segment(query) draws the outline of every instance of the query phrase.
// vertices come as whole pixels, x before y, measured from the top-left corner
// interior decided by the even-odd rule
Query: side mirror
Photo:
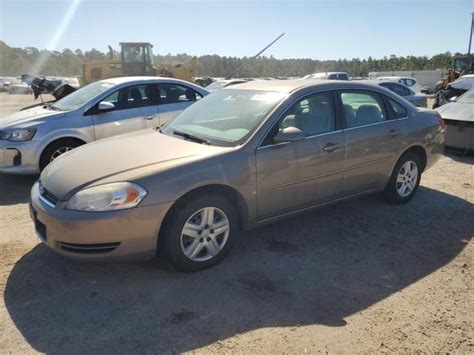
[[[106,101],[103,101],[99,103],[98,109],[99,113],[104,113],[109,112],[115,110],[115,105],[111,103]]]
[[[454,96],[450,98],[449,97],[449,102],[456,102],[458,98],[458,96]]]
[[[291,142],[303,140],[305,139],[305,133],[301,130],[295,127],[288,127],[278,132],[278,133],[274,138],[274,143],[278,143]]]

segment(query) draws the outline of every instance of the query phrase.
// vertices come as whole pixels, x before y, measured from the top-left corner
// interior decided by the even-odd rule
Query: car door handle
[[[144,119],[147,120],[151,120],[155,117],[152,115],[147,115],[149,116],[144,116]]]
[[[331,153],[341,148],[341,144],[335,143],[328,143],[321,149],[326,152]]]
[[[389,136],[391,137],[395,137],[399,134],[399,130],[395,129],[391,129],[388,133]]]

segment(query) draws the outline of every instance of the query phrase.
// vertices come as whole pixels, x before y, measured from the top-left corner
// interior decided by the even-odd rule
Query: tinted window
[[[338,74],[338,79],[341,80],[349,80],[348,75],[346,74]]]
[[[404,106],[403,106],[397,102],[389,98],[388,97],[388,101],[390,105],[391,110],[392,108],[393,116],[396,118],[402,118],[407,117],[408,113]]]
[[[295,127],[300,129],[308,136],[310,136],[325,133],[335,130],[335,116],[331,92],[324,92],[308,96],[292,105],[283,116],[279,123],[279,130],[289,127]]]
[[[391,90],[397,94],[401,96],[406,96],[410,95],[410,93],[408,89],[402,85],[396,84],[392,84],[392,88]]]
[[[413,86],[414,84],[415,86],[415,81],[411,79],[401,79],[400,82],[405,85],[409,87]]]
[[[202,98],[202,95],[190,88],[185,86],[174,84],[160,84],[160,104],[168,104],[179,103],[183,102],[196,101]]]
[[[383,108],[383,102],[378,94],[367,91],[355,91],[343,92],[341,94],[341,99],[343,104],[347,126],[348,128],[361,126],[374,123],[382,122],[388,120]]]
[[[116,106],[116,110],[132,109],[135,108],[151,106],[158,104],[159,95],[158,88],[156,84],[148,84],[144,85],[136,85],[123,88],[113,93],[101,101],[107,101],[112,103]]]

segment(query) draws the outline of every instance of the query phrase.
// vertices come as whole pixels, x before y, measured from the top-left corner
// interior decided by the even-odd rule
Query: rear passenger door
[[[347,196],[381,187],[386,183],[392,167],[400,149],[400,122],[392,117],[391,111],[387,108],[381,94],[368,90],[340,90],[339,97],[344,109],[346,125],[344,130],[346,147],[345,152],[344,194]]]
[[[159,97],[158,119],[161,125],[171,120],[181,112],[195,102],[201,99],[203,96],[193,89],[185,85],[170,83],[164,83],[159,85],[160,99]]]

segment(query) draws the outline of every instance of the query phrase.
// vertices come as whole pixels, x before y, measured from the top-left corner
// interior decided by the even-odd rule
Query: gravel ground
[[[221,264],[201,273],[181,274],[159,260],[117,264],[83,264],[62,258],[39,244],[28,215],[27,205],[29,190],[36,177],[0,176],[0,322],[0,353],[157,352],[239,353],[366,352],[474,352],[473,327],[474,302],[473,282],[474,190],[474,157],[459,157],[453,155],[445,157],[423,176],[418,194],[409,204],[402,206],[387,205],[378,195],[347,202],[292,218],[242,234],[235,248]],[[0,95],[1,111],[6,112],[32,101],[29,97]]]

